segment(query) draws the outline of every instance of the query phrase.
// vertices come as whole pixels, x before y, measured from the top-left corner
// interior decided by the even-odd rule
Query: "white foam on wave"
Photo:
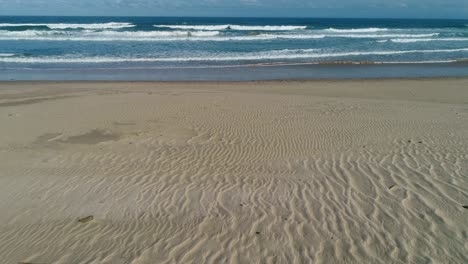
[[[311,34],[259,34],[258,36],[254,36],[254,38],[267,40],[270,39],[322,39],[328,36],[324,35],[321,34],[319,35]],[[249,39],[249,37],[245,37],[245,38],[245,39]],[[244,37],[239,37],[241,38],[239,39],[243,39]]]
[[[439,33],[430,33],[426,34],[349,34],[329,35],[326,36],[330,37],[353,38],[421,38],[434,37],[439,35]]]
[[[287,39],[317,39],[324,38],[326,35],[322,35],[278,34],[263,34],[255,35],[233,36],[220,35],[220,31],[131,31],[101,31],[97,32],[92,30],[76,32],[50,31],[31,30],[19,31],[0,31],[0,40],[37,40],[60,41],[171,41],[184,40],[207,41],[244,41],[269,40],[282,38]]]
[[[293,59],[312,59],[344,57],[369,56],[380,56],[395,55],[417,53],[445,53],[468,52],[468,48],[462,49],[449,49],[427,50],[407,50],[389,51],[343,52],[333,53],[323,52],[315,49],[279,50],[245,53],[230,53],[211,55],[205,54],[204,56],[184,57],[150,57],[146,58],[124,57],[81,57],[59,56],[29,57],[0,57],[0,62],[15,63],[46,64],[44,63],[109,63],[132,62],[183,62],[236,61],[276,60],[280,59],[284,60]]]
[[[0,53],[0,57],[10,57],[15,56],[15,54],[9,53]]]
[[[10,23],[0,23],[0,28],[15,27],[47,27],[51,29],[108,29],[115,29],[126,28],[135,27],[132,23],[111,22],[107,23],[101,23],[81,24],[77,24],[55,23],[43,23],[45,24],[29,23],[18,24]]]
[[[32,30],[18,31],[0,31],[0,40],[36,40],[59,41],[150,41],[173,40],[177,40],[181,38],[188,38],[211,37],[218,35],[219,31],[140,31],[98,31],[88,30],[77,32],[49,31]]]
[[[226,36],[220,37],[219,41],[232,40],[262,40],[285,39],[312,39],[335,38],[389,38],[424,38],[438,36],[440,33],[432,33],[430,34],[330,34],[269,34],[262,34],[251,36],[232,36],[230,37]]]
[[[224,35],[217,31],[185,31],[181,30],[173,31],[111,31],[107,30],[103,31],[86,30],[77,32],[73,31],[64,31],[56,30],[46,31],[36,30],[10,31],[0,30],[0,40],[33,40],[56,41],[178,41],[182,40],[205,41],[255,41],[281,39],[312,39],[335,38],[424,38],[433,37],[439,35],[438,33],[424,34],[269,34],[247,35]]]
[[[342,29],[330,28],[325,30],[325,31],[339,33],[372,33],[377,32],[388,31],[388,29],[386,28],[368,28],[350,29]]]
[[[94,37],[104,37],[127,38],[143,38],[166,37],[207,37],[219,35],[219,31],[139,31],[135,32],[127,31],[123,32],[113,31],[104,31],[102,32],[88,32],[83,36]]]
[[[192,30],[229,30],[227,29],[235,30],[244,31],[242,30],[251,31],[284,31],[297,30],[306,29],[308,26],[284,26],[286,25],[274,26],[269,25],[261,26],[256,26],[236,25],[232,25],[226,24],[228,25],[154,25],[154,27],[163,28],[179,29]]]
[[[397,38],[399,39],[395,39],[385,40],[385,42],[390,41],[390,42],[399,43],[409,43],[424,42],[443,41],[455,42],[462,41],[468,41],[468,38],[427,38],[417,39],[401,38]]]

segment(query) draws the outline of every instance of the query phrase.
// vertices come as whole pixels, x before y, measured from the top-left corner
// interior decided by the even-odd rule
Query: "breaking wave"
[[[181,29],[190,30],[228,30],[251,31],[286,31],[306,29],[308,26],[284,26],[286,25],[278,26],[268,26],[270,25],[262,26],[257,26],[235,25],[154,25],[154,27],[161,28]]]
[[[207,56],[181,57],[148,57],[144,58],[128,57],[82,57],[60,56],[24,57],[0,57],[0,62],[19,63],[108,63],[131,62],[169,62],[220,61],[246,61],[269,60],[276,60],[280,59],[284,60],[293,59],[334,58],[341,57],[346,57],[367,56],[371,55],[380,56],[419,53],[445,53],[468,52],[468,48],[462,49],[448,49],[426,50],[404,50],[386,51],[340,52],[334,53],[324,52],[314,49],[276,50],[259,52],[241,53],[229,53]]]
[[[15,56],[15,54],[9,53],[0,53],[0,57],[10,57]]]
[[[242,35],[227,35],[223,34],[219,31],[185,31],[181,30],[171,31],[113,31],[109,30],[99,31],[90,30],[72,31],[50,30],[51,31],[36,30],[10,31],[0,30],[0,40],[33,40],[56,41],[172,41],[185,40],[208,41],[252,41],[282,39],[312,39],[335,38],[425,38],[437,36],[439,33],[425,34],[264,34]]]
[[[0,23],[0,28],[17,27],[46,27],[50,29],[113,29],[130,28],[136,26],[131,23],[110,22],[108,23],[103,23],[83,24],[79,24],[53,23],[49,24],[45,23],[44,24],[30,23],[19,24],[11,23]]]
[[[386,28],[369,28],[351,29],[340,29],[330,28],[325,30],[325,31],[339,33],[372,33],[377,32],[388,31],[388,29]]]
[[[379,41],[380,42],[386,42],[388,41],[396,43],[410,43],[423,42],[442,41],[456,41],[454,42],[463,41],[468,41],[468,38],[423,38],[419,39],[403,38],[396,38],[398,39],[394,39]]]

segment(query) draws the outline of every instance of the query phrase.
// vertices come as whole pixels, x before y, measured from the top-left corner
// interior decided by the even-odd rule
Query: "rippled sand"
[[[324,81],[225,83],[0,83],[0,258],[2,263],[434,263],[468,263],[468,79]]]

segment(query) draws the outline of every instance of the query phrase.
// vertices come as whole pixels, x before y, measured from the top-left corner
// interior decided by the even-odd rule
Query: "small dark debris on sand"
[[[258,231],[255,233],[258,235],[261,233]]]
[[[406,141],[409,143],[411,143],[411,140]]]
[[[468,209],[468,205],[465,205],[461,207],[464,207],[462,208]]]
[[[389,190],[394,189],[392,188],[396,187],[396,185],[392,185],[388,187]]]
[[[86,223],[91,221],[95,219],[94,218],[93,216],[87,216],[87,217],[79,219],[78,222],[82,223]]]
[[[417,142],[420,144],[422,144],[422,141]]]

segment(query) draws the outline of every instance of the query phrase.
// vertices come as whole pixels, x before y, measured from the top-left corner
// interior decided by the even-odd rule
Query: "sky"
[[[351,17],[408,18],[461,18],[468,19],[468,0],[323,0],[319,1],[309,0],[0,0],[0,15],[73,15],[90,16],[96,15],[119,16],[194,16],[249,17]]]

